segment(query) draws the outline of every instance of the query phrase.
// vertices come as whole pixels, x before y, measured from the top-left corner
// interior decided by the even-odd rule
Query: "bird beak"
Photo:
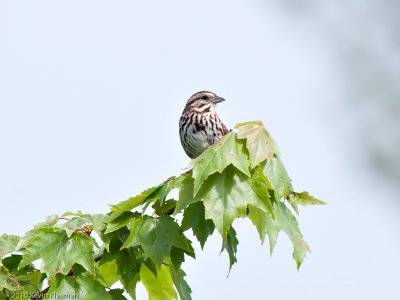
[[[221,97],[217,96],[214,100],[213,103],[215,104],[225,101],[225,99]]]

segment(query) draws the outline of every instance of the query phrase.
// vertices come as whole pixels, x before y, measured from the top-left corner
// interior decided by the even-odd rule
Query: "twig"
[[[10,300],[10,299],[6,290],[4,289],[3,288],[3,293],[4,297],[6,300]]]

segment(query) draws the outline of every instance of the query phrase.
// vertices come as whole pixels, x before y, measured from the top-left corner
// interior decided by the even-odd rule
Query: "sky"
[[[370,15],[363,0],[349,10],[339,5],[311,6],[312,1],[299,1],[307,6],[295,5],[290,1],[219,1],[120,1],[0,1],[0,232],[22,235],[48,215],[80,210],[86,213],[107,213],[111,204],[124,200],[181,172],[190,163],[179,142],[178,120],[188,98],[199,90],[211,90],[228,100],[218,106],[218,113],[228,128],[245,121],[262,120],[280,148],[282,158],[297,191],[307,190],[330,205],[322,207],[309,207],[301,210],[299,218],[300,227],[312,250],[298,272],[291,256],[291,244],[283,233],[279,238],[274,254],[270,257],[267,243],[261,247],[256,231],[249,222],[241,220],[233,223],[239,237],[238,262],[228,275],[228,256],[220,253],[221,239],[217,234],[212,237],[202,252],[196,243],[197,260],[188,259],[183,267],[195,299],[363,299],[395,299],[400,293],[397,288],[400,263],[400,227],[397,177],[388,177],[367,164],[364,159],[367,146],[359,136],[367,130],[373,139],[388,131],[384,125],[389,118],[383,102],[374,101],[371,110],[385,113],[374,115],[375,123],[358,112],[370,107],[367,92],[370,85],[349,62],[365,54],[361,50],[348,56],[350,45],[378,46],[387,62],[377,61],[378,66],[393,66],[391,58],[398,59],[387,42],[372,38],[381,35],[368,27]],[[375,135],[366,129],[374,123],[384,127]],[[394,145],[385,134],[384,143],[395,154]],[[148,298],[142,287],[138,289],[139,300]],[[361,99],[355,105],[351,98]]]

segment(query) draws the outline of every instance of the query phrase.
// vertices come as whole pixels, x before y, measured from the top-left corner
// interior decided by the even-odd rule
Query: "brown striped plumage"
[[[217,115],[215,109],[216,104],[225,100],[214,93],[207,91],[202,91],[192,95],[186,104],[179,122],[179,130],[181,142],[185,152],[190,158],[194,158],[198,156],[209,146],[215,143],[223,137],[228,131]]]

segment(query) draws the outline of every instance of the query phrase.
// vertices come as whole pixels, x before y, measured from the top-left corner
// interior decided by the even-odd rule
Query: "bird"
[[[219,141],[223,136],[229,132],[227,128],[218,116],[215,109],[218,103],[225,101],[225,99],[210,91],[201,91],[192,95],[187,101],[179,122],[179,131],[181,143],[186,154],[192,159],[198,157],[205,149]]]

